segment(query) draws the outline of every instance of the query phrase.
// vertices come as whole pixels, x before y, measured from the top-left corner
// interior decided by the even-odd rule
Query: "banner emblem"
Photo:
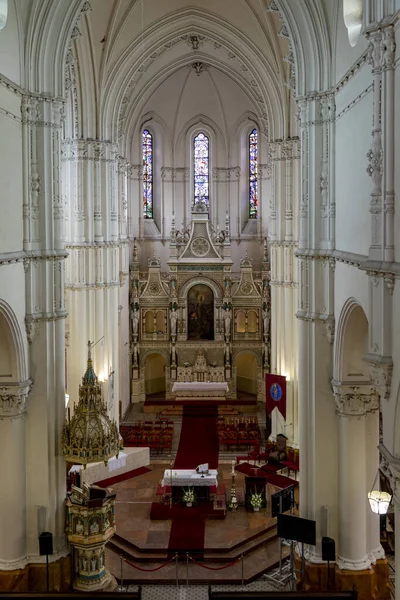
[[[270,388],[270,394],[272,398],[274,401],[278,401],[281,400],[283,392],[281,386],[277,383],[273,383],[273,384]]]

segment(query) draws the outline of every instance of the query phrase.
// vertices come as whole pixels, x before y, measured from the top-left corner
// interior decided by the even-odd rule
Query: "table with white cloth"
[[[173,499],[179,499],[183,492],[183,488],[194,488],[197,499],[209,499],[209,491],[211,486],[217,486],[218,471],[215,469],[209,469],[207,474],[198,473],[195,469],[168,469],[164,471],[164,475],[161,483],[163,487],[171,486],[172,490]]]
[[[226,395],[229,390],[228,382],[205,382],[195,381],[193,382],[174,382],[171,391],[176,397],[176,399],[185,400],[200,400],[225,399]]]

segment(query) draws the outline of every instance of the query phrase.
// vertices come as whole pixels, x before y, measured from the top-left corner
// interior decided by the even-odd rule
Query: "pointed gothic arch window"
[[[194,144],[193,161],[194,183],[194,203],[202,200],[208,207],[209,203],[209,138],[203,133],[201,132],[195,136],[193,144]]]
[[[258,198],[258,134],[257,129],[253,129],[249,135],[249,218],[253,219],[258,217],[258,205],[259,201]]]
[[[142,177],[143,187],[143,217],[146,219],[153,219],[153,135],[145,128],[142,133],[142,153],[143,173]]]

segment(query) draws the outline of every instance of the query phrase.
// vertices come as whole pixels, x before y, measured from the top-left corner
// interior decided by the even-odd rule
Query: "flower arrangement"
[[[194,489],[189,487],[185,490],[184,491],[183,497],[183,501],[187,503],[192,503],[196,500],[195,499]]]
[[[257,508],[258,509],[262,507],[263,499],[262,494],[255,491],[251,494],[250,503],[251,504],[253,508]]]

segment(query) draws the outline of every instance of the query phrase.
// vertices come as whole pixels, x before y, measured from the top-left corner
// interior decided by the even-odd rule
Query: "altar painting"
[[[202,284],[198,284],[189,289],[188,296],[188,340],[214,340],[214,302],[213,293],[210,287]]]

